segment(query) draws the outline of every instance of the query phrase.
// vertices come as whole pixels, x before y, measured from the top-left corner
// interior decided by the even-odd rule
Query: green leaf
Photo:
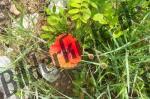
[[[87,23],[87,21],[88,20],[84,19],[84,17],[81,17],[80,19],[83,23]]]
[[[72,15],[72,20],[76,20],[80,18],[80,16],[81,15],[77,14],[73,16]]]
[[[74,3],[81,3],[83,1],[81,0],[72,0],[69,2]]]
[[[55,32],[57,30],[53,27],[49,27],[49,31],[51,32]]]
[[[90,0],[90,5],[94,8],[98,9],[98,6],[95,4],[97,3],[95,3],[91,1]]]
[[[79,9],[71,9],[71,11],[70,9],[68,13],[72,15],[73,14],[75,14],[79,12]]]
[[[82,13],[85,14],[91,15],[91,12],[89,8],[85,8],[87,9],[82,9]]]
[[[75,4],[74,2],[70,4],[71,7],[80,8],[81,7],[80,4],[76,3]]]
[[[89,0],[82,0],[82,3],[89,3]]]
[[[87,20],[91,17],[91,13],[90,9],[82,9],[83,16],[81,17],[81,21],[85,23],[87,23]]]
[[[55,29],[49,26],[42,26],[42,30],[48,32],[55,32]]]
[[[52,9],[55,14],[56,11],[56,5],[54,5]]]
[[[82,8],[88,8],[89,4],[88,6],[88,2],[87,4],[86,2],[82,4]]]
[[[51,15],[52,13],[50,9],[48,8],[46,8],[45,11],[47,15]]]
[[[124,34],[120,31],[115,31],[117,32],[113,33],[113,37],[116,38],[118,38],[122,35]]]
[[[96,81],[93,75],[91,73],[91,79],[90,79],[92,84],[93,84],[95,88],[97,85]]]
[[[50,25],[54,25],[58,24],[58,23],[60,20],[60,18],[55,16],[49,16],[47,19],[48,24]]]
[[[49,31],[49,30],[48,26],[42,26],[42,30],[45,31]]]
[[[79,20],[78,19],[76,28],[79,29],[81,26],[81,21]]]
[[[42,34],[39,36],[43,39],[47,39],[50,38],[50,34],[48,33],[44,34]]]
[[[81,17],[81,21],[84,23],[88,23],[87,22],[90,17],[90,14],[85,14]]]
[[[60,7],[59,10],[59,14],[62,16],[64,16],[64,9]]]
[[[99,13],[97,14],[95,14],[93,18],[94,21],[97,21],[102,24],[107,24],[107,22],[104,18],[104,15]]]

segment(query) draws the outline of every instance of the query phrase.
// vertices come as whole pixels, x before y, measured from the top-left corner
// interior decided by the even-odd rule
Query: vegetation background
[[[33,0],[24,2],[20,0],[13,0],[13,2],[20,13],[19,15],[12,15],[16,13],[6,13],[10,20],[9,24],[2,28],[3,30],[0,34],[0,50],[2,54],[9,56],[12,60],[14,66],[18,66],[21,60],[26,68],[33,67],[35,66],[34,60],[32,57],[33,53],[35,54],[37,59],[38,63],[44,63],[46,66],[51,67],[48,51],[50,46],[54,41],[57,36],[63,33],[70,33],[76,37],[82,46],[83,50],[82,60],[78,67],[72,70],[60,70],[61,77],[57,81],[53,83],[48,83],[43,78],[39,79],[35,82],[30,81],[29,86],[25,89],[20,89],[16,94],[20,99],[24,99],[26,97],[33,99],[56,99],[62,98],[77,99],[135,99],[133,98],[142,99],[150,99],[150,0],[68,0],[64,1],[54,0],[35,1]],[[14,51],[10,51],[11,48]]]

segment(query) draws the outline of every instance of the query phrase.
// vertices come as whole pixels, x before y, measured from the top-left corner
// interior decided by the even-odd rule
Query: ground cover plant
[[[60,3],[64,6],[59,6],[56,4],[60,0],[46,0],[38,5],[40,10],[37,11],[39,16],[41,16],[37,19],[38,23],[34,24],[34,18],[32,18],[32,25],[26,28],[24,25],[24,17],[28,14],[34,12],[27,12],[32,9],[28,9],[21,3],[17,4],[17,0],[12,2],[17,5],[17,7],[21,13],[19,16],[15,17],[13,15],[9,15],[12,24],[14,24],[13,21],[16,21],[15,26],[9,25],[5,28],[3,28],[3,32],[0,35],[0,47],[3,52],[2,56],[3,55],[7,55],[12,59],[12,63],[15,68],[19,66],[23,66],[27,69],[28,68],[32,68],[34,74],[36,70],[36,69],[40,63],[44,64],[49,68],[53,67],[52,61],[50,58],[49,48],[55,41],[58,36],[64,34],[69,34],[76,38],[80,44],[82,48],[82,60],[77,65],[77,67],[70,69],[58,68],[60,76],[57,81],[51,83],[47,81],[43,78],[39,76],[41,74],[35,74],[38,79],[36,81],[32,81],[32,79],[29,79],[29,84],[24,86],[26,88],[21,88],[17,91],[16,95],[21,99],[26,97],[30,99],[56,99],[62,98],[77,99],[139,99],[150,99],[150,28],[150,0],[67,0]],[[13,48],[13,52],[5,51],[9,48]],[[16,80],[17,74],[14,79],[19,83],[19,80]],[[50,7],[46,5],[53,5]],[[16,72],[20,71],[16,69]]]

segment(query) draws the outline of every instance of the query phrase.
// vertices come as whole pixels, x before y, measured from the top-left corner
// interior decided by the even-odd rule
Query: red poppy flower
[[[75,68],[77,65],[81,60],[81,51],[80,46],[76,39],[77,38],[75,38],[70,34],[62,34],[58,36],[55,41],[53,45],[50,46],[50,50],[49,51],[52,61],[54,65],[60,67],[60,68],[69,69]]]

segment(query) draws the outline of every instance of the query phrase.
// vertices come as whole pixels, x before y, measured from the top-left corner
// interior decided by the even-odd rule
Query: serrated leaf
[[[104,18],[104,15],[99,13],[97,14],[95,14],[93,18],[94,21],[97,21],[102,24],[107,24],[107,22]]]
[[[71,9],[71,11],[70,9],[68,13],[72,15],[73,14],[75,14],[79,12],[79,9]]]

